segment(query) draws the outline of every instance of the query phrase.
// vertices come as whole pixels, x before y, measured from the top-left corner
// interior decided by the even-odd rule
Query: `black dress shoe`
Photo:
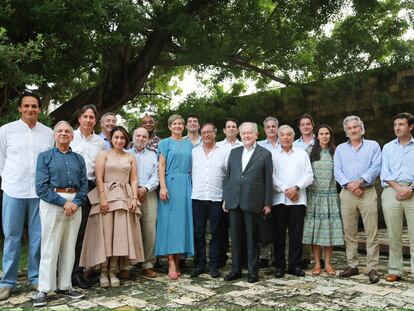
[[[250,283],[254,283],[258,282],[259,278],[257,274],[249,274],[248,277],[247,281]]]
[[[210,269],[209,273],[212,278],[218,278],[222,275],[221,274],[217,268],[210,268]]]
[[[374,284],[375,283],[379,282],[380,278],[380,277],[378,273],[375,269],[371,269],[368,273],[368,275],[370,283]]]
[[[76,286],[83,289],[87,289],[91,287],[91,285],[88,281],[84,280],[82,276],[80,275],[76,275],[72,276],[72,286]]]
[[[295,268],[291,270],[289,270],[289,274],[296,276],[302,277],[305,276],[305,272],[303,271],[299,268]]]
[[[285,274],[285,271],[282,269],[276,269],[275,273],[274,274],[275,277],[278,278],[283,278]]]
[[[192,272],[190,276],[193,277],[197,277],[202,274],[205,273],[205,268],[203,267],[196,267]]]
[[[226,281],[230,281],[235,280],[241,278],[241,274],[239,271],[238,273],[234,272],[231,272],[225,276],[224,279]]]

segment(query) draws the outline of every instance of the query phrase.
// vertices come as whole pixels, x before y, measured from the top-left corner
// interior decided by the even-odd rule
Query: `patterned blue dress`
[[[343,234],[343,228],[339,205],[339,200],[336,187],[336,182],[333,173],[333,158],[328,149],[322,149],[320,155],[320,160],[312,162],[312,166],[314,174],[314,181],[312,185],[307,188],[307,209],[304,223],[303,244],[314,244],[322,246],[344,245]],[[306,150],[310,153],[311,147]]]
[[[155,249],[155,256],[161,256],[171,254],[186,254],[191,256],[194,254],[193,223],[191,194],[192,190],[191,181],[192,145],[189,140],[182,140],[178,141],[171,138],[167,138],[160,141],[158,148],[158,152],[166,159],[166,171],[165,176],[169,199],[165,201],[158,200],[158,210]]]

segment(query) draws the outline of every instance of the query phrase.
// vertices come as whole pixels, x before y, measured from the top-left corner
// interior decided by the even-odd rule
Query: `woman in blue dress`
[[[182,138],[182,134],[184,129],[184,120],[180,115],[174,114],[168,118],[168,126],[171,132],[171,136],[160,141],[158,148],[159,156],[159,173],[160,185],[155,250],[155,256],[168,256],[169,271],[168,276],[171,280],[176,280],[180,275],[178,263],[181,254],[193,256],[194,252],[193,231],[193,223],[191,193],[192,189],[191,182],[192,145],[190,141]]]

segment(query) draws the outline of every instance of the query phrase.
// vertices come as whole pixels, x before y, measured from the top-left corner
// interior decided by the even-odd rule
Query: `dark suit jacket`
[[[273,197],[272,196],[273,183],[272,179],[273,167],[271,152],[257,144],[251,158],[248,163],[244,171],[242,171],[242,160],[243,146],[233,149],[230,154],[228,161],[227,172],[224,182],[224,190],[223,197],[226,209],[236,209],[239,205],[242,210],[255,213],[261,213],[264,206],[272,206]]]

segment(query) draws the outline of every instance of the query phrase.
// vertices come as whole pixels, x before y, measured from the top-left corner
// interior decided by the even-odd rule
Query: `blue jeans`
[[[41,232],[41,223],[39,213],[39,198],[21,199],[11,197],[4,193],[3,196],[2,217],[4,236],[3,263],[3,277],[0,282],[0,287],[8,287],[13,288],[17,281],[21,250],[21,241],[23,233],[25,220],[27,216],[29,240],[28,261],[28,277],[30,284],[34,285],[38,283],[39,264],[40,260]]]
[[[206,238],[205,240],[207,219],[209,220],[211,237],[209,248],[209,256],[210,262],[209,264],[210,268],[218,268],[219,264],[220,241],[221,237],[220,235],[221,229],[222,202],[205,201],[197,200],[192,200],[193,213],[194,233],[195,254],[194,265],[197,267],[205,269],[206,263]]]

